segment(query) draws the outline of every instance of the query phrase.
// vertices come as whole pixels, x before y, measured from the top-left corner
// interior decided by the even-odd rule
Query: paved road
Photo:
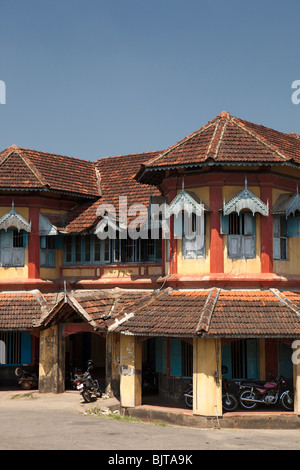
[[[198,450],[300,450],[300,430],[229,430],[184,428],[172,426],[162,426],[154,424],[129,422],[112,420],[106,417],[98,417],[84,414],[86,410],[92,407],[107,404],[104,400],[97,401],[96,405],[82,404],[80,397],[77,392],[70,391],[60,395],[42,394],[36,392],[30,397],[23,393],[15,392],[0,392],[0,450],[105,450],[112,451],[125,450],[133,452],[139,450],[183,450],[187,451]],[[111,452],[113,458],[116,452]]]

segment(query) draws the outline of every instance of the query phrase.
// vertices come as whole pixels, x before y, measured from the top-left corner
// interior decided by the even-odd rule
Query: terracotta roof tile
[[[65,192],[94,198],[99,197],[100,193],[99,183],[94,162],[77,158],[52,154],[44,152],[27,149],[16,146],[13,146],[0,153],[0,188],[5,189],[17,188],[30,190],[37,189],[51,190],[61,192]]]
[[[293,162],[300,165],[300,140],[293,135],[281,132],[237,118],[224,111],[204,126],[142,165],[136,176],[137,180],[144,183],[157,184],[162,179],[162,170],[166,168],[185,167],[202,165],[209,161],[219,163],[234,163],[247,162],[257,164]]]

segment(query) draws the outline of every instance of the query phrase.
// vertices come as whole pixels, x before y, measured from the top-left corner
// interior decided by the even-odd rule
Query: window
[[[228,372],[226,375],[227,378],[238,379],[255,379],[259,378],[259,344],[257,339],[241,339],[243,340],[233,341],[227,344],[222,347],[222,365],[228,366]]]
[[[24,266],[25,260],[25,248],[27,244],[27,233],[23,230],[18,231],[17,229],[10,229],[6,230],[1,230],[0,234],[1,256],[1,267],[20,267]]]
[[[56,265],[56,258],[55,241],[55,237],[53,236],[41,236],[40,239],[40,266],[43,267],[55,267]]]
[[[27,363],[27,364],[31,363],[31,335],[27,333],[20,332],[6,331],[0,331],[0,364],[4,365],[5,364],[11,365],[22,364]]]
[[[196,214],[192,214],[191,226],[192,234],[194,234],[193,238],[189,237],[185,229],[183,230],[182,245],[182,255],[183,259],[202,259],[206,257],[205,234],[205,222],[204,225],[204,234],[197,234],[196,223],[197,222],[196,218]]]
[[[288,260],[287,239],[287,220],[285,216],[274,216],[273,223],[273,256],[275,260]]]
[[[100,264],[110,262],[110,239],[101,240],[95,235],[86,234],[88,235],[69,235],[64,237],[64,263],[67,264],[93,264],[91,263]]]
[[[255,258],[256,254],[256,240],[255,236],[256,228],[256,220],[252,213],[247,211],[243,211],[238,214],[233,212],[226,216],[222,215],[221,224],[221,233],[227,234],[227,256],[231,259],[248,259]]]

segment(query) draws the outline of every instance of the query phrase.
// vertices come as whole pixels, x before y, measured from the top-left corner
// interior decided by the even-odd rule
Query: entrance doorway
[[[106,348],[106,338],[96,333],[84,332],[79,332],[77,333],[71,334],[65,338],[65,385],[66,389],[73,388],[72,380],[76,372],[81,371],[83,374],[87,368],[87,363],[90,358],[93,362],[93,368],[91,372],[93,378],[98,380],[102,390],[104,393],[105,385]]]

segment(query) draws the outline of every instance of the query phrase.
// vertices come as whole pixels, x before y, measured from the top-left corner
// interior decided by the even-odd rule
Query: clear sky
[[[286,132],[300,132],[300,106],[292,103],[292,82],[300,79],[300,0],[239,0],[79,0],[0,0],[0,79],[6,84],[6,104],[0,104],[0,151],[13,144],[33,149],[94,160],[104,156],[134,153],[165,149],[199,128],[224,110],[238,117]]]

